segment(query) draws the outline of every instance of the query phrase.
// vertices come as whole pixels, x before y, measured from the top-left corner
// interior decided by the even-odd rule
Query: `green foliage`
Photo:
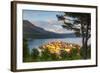
[[[27,39],[24,38],[23,41],[23,58],[25,58],[29,57],[30,53],[29,55],[29,50],[27,42]]]
[[[43,51],[41,57],[39,58],[43,61],[50,61],[55,60],[59,60],[58,56],[55,54],[51,54],[47,49]]]
[[[82,59],[80,55],[80,53],[79,53],[77,48],[73,48],[70,58],[71,56],[72,60],[77,59]]]
[[[78,55],[78,50],[75,48],[73,48],[71,53],[70,53],[65,52],[67,51],[61,50],[60,55],[54,54],[56,53],[52,54],[46,49],[41,52],[41,55],[39,55],[39,53],[37,49],[33,49],[31,54],[31,58],[33,59],[29,60],[33,62],[46,61],[54,61],[67,60],[73,60],[82,59],[80,55]]]
[[[47,50],[44,51],[43,50],[40,58],[42,61],[48,61],[52,60],[50,52]]]
[[[87,52],[87,59],[90,59],[91,57],[91,48],[89,46],[87,49],[88,54]],[[83,48],[81,48],[80,53],[81,56],[84,60],[84,52],[85,52]]]
[[[61,52],[62,61],[63,60],[73,60],[82,59],[80,55],[78,53],[78,49],[77,48],[73,48],[71,52],[72,53],[68,53],[64,51]]]
[[[87,53],[88,51],[87,56],[87,58],[90,59],[91,57],[91,48],[88,48]]]
[[[39,55],[39,51],[37,49],[33,48],[32,51],[31,55],[33,59],[37,59]]]
[[[71,55],[77,55],[78,51],[78,49],[77,48],[73,48],[72,51]]]
[[[62,50],[61,51],[61,55],[60,53],[61,59],[62,60],[66,59],[65,60],[67,59],[68,61],[70,54],[69,55],[66,51]]]

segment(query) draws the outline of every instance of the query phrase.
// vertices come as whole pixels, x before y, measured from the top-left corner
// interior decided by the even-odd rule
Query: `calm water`
[[[42,45],[48,43],[48,42],[57,41],[59,40],[60,41],[72,43],[79,44],[81,46],[82,45],[81,40],[82,42],[82,38],[80,37],[76,38],[58,38],[54,39],[56,38],[52,39],[32,39],[28,41],[28,46],[30,50],[30,53],[33,48],[37,48]]]

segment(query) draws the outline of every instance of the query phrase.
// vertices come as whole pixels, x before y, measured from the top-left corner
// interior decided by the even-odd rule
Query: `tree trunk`
[[[82,52],[82,56],[85,60],[85,49],[84,51],[85,45],[85,41],[84,28],[84,24],[81,24],[81,28],[82,36],[82,49],[81,54]]]
[[[87,40],[85,36],[84,47],[84,59],[87,59]]]
[[[83,45],[84,57],[84,59],[87,59],[88,57],[88,39],[89,33],[88,28],[89,30],[89,25],[87,24],[85,29],[85,33],[83,37],[84,38]]]
[[[88,32],[87,34],[87,28],[86,30],[84,26],[86,25],[82,24],[81,26],[82,34],[82,55],[84,59],[87,59],[87,36]],[[85,32],[86,32],[86,33],[85,34]]]
[[[85,46],[86,46],[85,48],[86,60],[88,57],[88,41],[89,37],[88,39],[89,33],[89,24],[87,23],[86,31],[86,35]]]

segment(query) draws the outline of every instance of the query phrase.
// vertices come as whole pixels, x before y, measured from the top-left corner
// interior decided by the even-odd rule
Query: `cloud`
[[[49,22],[43,21],[39,22],[33,22],[34,25],[44,29],[44,30],[56,33],[61,33],[59,34],[63,33],[61,34],[66,33],[74,33],[74,31],[70,30],[68,30],[62,27],[62,23],[61,25],[58,21],[51,21]]]

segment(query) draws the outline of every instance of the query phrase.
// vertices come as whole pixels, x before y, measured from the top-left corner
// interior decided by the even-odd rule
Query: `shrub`
[[[39,55],[39,51],[35,48],[33,48],[32,51],[31,55],[34,61],[35,60],[36,61],[38,59]]]
[[[23,60],[24,62],[28,60],[26,59],[30,57],[29,50],[27,42],[27,39],[25,37],[23,40]]]

